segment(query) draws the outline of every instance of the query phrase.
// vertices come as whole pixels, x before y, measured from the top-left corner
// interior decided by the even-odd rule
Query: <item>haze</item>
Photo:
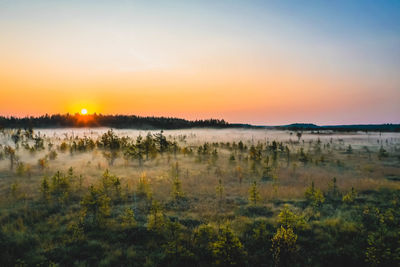
[[[320,124],[399,123],[400,105],[400,1],[308,1],[301,4],[297,1],[217,1],[75,1],[0,1],[0,115],[20,116],[75,112],[87,109],[88,113],[153,115],[182,117],[187,119],[220,118],[233,122],[272,125],[300,122],[310,122]]]

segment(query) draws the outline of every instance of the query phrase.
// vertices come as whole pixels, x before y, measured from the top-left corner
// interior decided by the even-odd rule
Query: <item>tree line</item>
[[[20,118],[11,116],[10,117],[0,116],[0,128],[52,128],[75,127],[101,127],[124,128],[155,129],[171,129],[194,128],[198,127],[203,128],[209,127],[216,128],[241,127],[239,124],[230,124],[222,119],[189,120],[171,117],[140,116],[132,115],[104,115],[95,113],[90,115],[72,114],[60,114],[37,116],[39,117],[30,116]]]

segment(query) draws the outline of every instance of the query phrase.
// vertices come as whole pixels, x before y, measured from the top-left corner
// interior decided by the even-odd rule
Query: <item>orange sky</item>
[[[183,10],[160,6],[145,16],[142,11],[151,8],[147,6],[100,5],[94,10],[87,4],[76,10],[76,4],[55,4],[44,0],[42,5],[12,5],[0,7],[0,49],[1,53],[0,70],[0,114],[21,116],[71,112],[75,113],[86,107],[89,113],[176,116],[190,119],[211,118],[223,118],[231,122],[262,124],[281,124],[297,122],[311,122],[321,124],[398,122],[400,92],[399,65],[385,52],[385,48],[394,48],[398,42],[392,35],[374,34],[381,39],[374,39],[365,34],[338,36],[316,34],[320,29],[310,26],[305,22],[291,21],[283,14],[272,12],[268,22],[255,7],[249,6],[246,14],[241,13],[239,4],[229,5],[231,14],[217,8],[211,13],[204,7],[182,6]]]

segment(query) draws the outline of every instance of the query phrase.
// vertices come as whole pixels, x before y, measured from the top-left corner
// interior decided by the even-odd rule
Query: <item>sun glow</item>
[[[86,115],[87,113],[87,109],[81,109],[81,113],[82,115]]]

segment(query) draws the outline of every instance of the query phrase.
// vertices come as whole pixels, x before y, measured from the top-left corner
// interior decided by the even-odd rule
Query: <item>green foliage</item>
[[[104,157],[107,161],[110,166],[113,166],[115,161],[119,156],[120,153],[118,151],[114,150],[110,151],[103,151],[102,153]]]
[[[101,136],[100,140],[98,140],[97,144],[99,147],[106,148],[111,150],[115,150],[120,148],[121,146],[121,139],[115,134],[113,130],[109,130]]]
[[[25,164],[22,162],[18,162],[17,164],[16,173],[18,176],[22,176],[24,175],[26,170],[25,169]]]
[[[174,177],[172,180],[172,189],[171,193],[173,200],[178,201],[184,198],[184,194],[182,190],[181,181],[178,177]]]
[[[219,200],[220,201],[222,200],[224,191],[224,187],[223,187],[221,179],[219,179],[218,184],[216,188],[216,191],[217,197]]]
[[[43,150],[45,148],[44,145],[44,138],[40,136],[40,133],[39,135],[35,135],[33,138],[34,142],[34,149],[37,150]]]
[[[19,129],[11,135],[11,139],[12,139],[14,143],[16,148],[18,148],[18,146],[19,142],[22,137],[21,133],[21,129]]]
[[[380,160],[389,156],[387,151],[382,147],[384,146],[381,146],[378,152],[378,159],[380,159]]]
[[[211,160],[212,164],[215,164],[218,158],[218,153],[217,149],[214,149],[211,154]]]
[[[235,169],[235,173],[238,179],[240,184],[242,183],[243,177],[243,171],[240,165],[237,165]]]
[[[297,132],[296,135],[298,139],[299,142],[302,136],[302,133],[301,132]]]
[[[11,197],[15,199],[18,199],[19,197],[19,192],[18,194],[19,188],[19,184],[17,182],[13,182],[15,183],[11,184],[10,193],[11,193]]]
[[[81,224],[79,223],[71,222],[67,227],[67,233],[66,239],[68,243],[82,243],[85,239],[86,238],[85,235],[84,230]]]
[[[42,194],[42,199],[45,201],[53,200],[55,204],[65,204],[70,198],[73,191],[72,187],[75,181],[75,177],[73,173],[72,169],[70,169],[67,175],[59,171],[58,171],[49,179],[46,175],[42,179],[40,190]]]
[[[303,216],[295,214],[290,208],[289,205],[285,204],[283,208],[280,212],[278,216],[278,223],[286,229],[292,228],[293,229],[305,228],[307,223],[306,222]]]
[[[134,152],[132,156],[138,160],[140,166],[141,166],[144,158],[145,150],[145,146],[143,142],[143,139],[141,135],[139,135],[136,140],[136,144],[134,146],[133,152]]]
[[[125,208],[124,212],[120,215],[121,226],[123,229],[135,227],[137,224],[137,223],[134,216],[134,211],[130,208]]]
[[[159,152],[162,154],[168,150],[170,144],[167,140],[165,136],[163,135],[163,131],[160,131],[160,133],[154,134],[154,141]]]
[[[181,224],[175,221],[166,221],[165,228],[164,232],[166,236],[166,240],[168,240],[164,246],[165,260],[169,265],[178,266],[182,265],[184,266],[188,264],[191,265],[193,264],[193,260],[194,255],[188,248],[187,243],[184,237],[183,232],[183,228]]]
[[[248,253],[248,257],[247,257],[249,265],[254,266],[270,266],[272,262],[272,256],[270,251],[272,244],[271,240],[272,240],[274,230],[272,225],[265,220],[255,220],[250,223],[246,224],[242,234],[243,238],[243,243]]]
[[[122,197],[121,192],[121,182],[120,178],[115,175],[110,174],[108,170],[108,168],[103,174],[102,178],[101,179],[101,188],[104,194],[106,195],[112,200],[117,202],[121,200]]]
[[[0,175],[3,195],[0,199],[0,266],[237,266],[394,266],[399,266],[400,196],[396,180],[383,179],[382,174],[397,178],[398,146],[388,147],[397,140],[390,138],[385,147],[392,157],[374,162],[368,153],[378,150],[366,142],[369,149],[360,149],[350,157],[345,155],[348,145],[336,137],[329,141],[320,134],[316,140],[310,140],[308,132],[303,143],[290,140],[243,139],[240,143],[198,140],[194,138],[196,134],[167,136],[162,133],[140,137],[119,137],[116,132],[110,131],[96,141],[89,137],[67,136],[63,139],[31,134],[16,130],[0,130],[0,137],[7,141],[6,145],[0,144],[0,156],[7,157]],[[306,201],[301,200],[303,184],[311,176],[317,184],[328,185],[325,195],[311,183],[304,194]],[[139,165],[116,161],[117,156],[131,149],[138,154],[124,159],[140,160]],[[115,154],[110,171],[103,169],[103,153]],[[70,168],[66,171],[56,171],[56,167],[71,162],[82,175],[77,175],[75,169]],[[69,150],[71,155],[60,155],[51,160],[50,154],[56,148],[58,153]],[[39,157],[45,160],[44,166],[29,166],[26,162],[35,162]],[[265,198],[261,204],[259,179],[274,182],[261,184]],[[14,150],[13,172],[9,170],[10,149]],[[319,162],[305,166],[295,161],[305,156],[308,162]],[[351,183],[359,185],[359,192],[347,185]],[[20,149],[8,148],[7,144],[18,145]],[[281,190],[277,191],[278,173]],[[151,183],[145,172],[151,175]],[[298,150],[297,155],[289,153]],[[190,156],[197,150],[197,156]],[[377,184],[384,189],[375,188]]]
[[[136,194],[140,197],[149,198],[151,198],[151,192],[150,185],[149,181],[145,172],[142,172],[142,173],[139,179],[136,190]]]
[[[66,151],[68,148],[68,144],[64,141],[60,144],[59,149],[61,152],[66,152]]]
[[[217,234],[215,230],[212,226],[204,224],[201,224],[196,230],[195,228],[193,242],[195,255],[197,255],[197,260],[202,263],[201,265],[213,264],[212,263],[211,259],[213,258],[213,249],[212,245],[217,239]]]
[[[50,193],[56,198],[60,199],[64,199],[68,198],[69,190],[70,192],[71,183],[70,178],[67,176],[58,171],[52,176],[51,180]]]
[[[38,159],[38,164],[40,169],[43,170],[47,167],[48,167],[48,161],[47,157],[43,157],[43,158]]]
[[[258,182],[254,181],[251,186],[249,190],[249,200],[252,205],[256,205],[257,203],[260,199],[260,194],[258,188],[257,183]]]
[[[327,198],[334,201],[339,200],[339,202],[341,198],[341,194],[337,185],[337,181],[336,177],[333,177],[331,182],[329,186],[329,189],[327,193]]]
[[[249,150],[249,156],[251,160],[256,161],[260,161],[261,159],[261,149],[260,147],[256,147],[253,145],[252,145]]]
[[[309,157],[304,151],[303,147],[300,148],[299,157],[299,161],[303,163],[304,165],[308,163],[310,159],[309,158]]]
[[[229,158],[229,162],[231,163],[235,163],[234,162],[236,159],[234,154],[231,154]]]
[[[350,145],[349,144],[346,150],[347,155],[348,154],[352,154],[353,152],[352,146]]]
[[[9,158],[10,162],[10,169],[13,170],[15,164],[17,159],[15,149],[14,149],[10,146],[5,146],[4,151],[5,157],[8,158]]]
[[[57,153],[55,150],[51,150],[48,155],[48,158],[51,160],[55,160],[56,159],[58,154]]]
[[[165,224],[165,216],[163,211],[160,205],[157,201],[153,200],[151,206],[150,211],[150,215],[149,213],[148,218],[147,229],[151,231],[160,232],[162,231]]]
[[[276,233],[272,239],[272,249],[274,266],[291,266],[295,263],[297,256],[298,251],[297,242],[298,236],[296,235],[291,227],[286,228],[282,226],[278,228]]]
[[[247,205],[249,206],[244,206],[240,208],[238,214],[249,217],[253,218],[262,217],[271,217],[273,214],[271,208],[265,206],[259,205]]]
[[[157,152],[156,143],[151,134],[152,133],[148,133],[143,143],[143,146],[144,152],[146,156],[146,160],[149,160],[149,158],[153,159],[156,158],[157,154]]]
[[[42,194],[42,196],[43,200],[48,201],[50,197],[50,185],[47,177],[45,176],[44,176],[41,183],[41,189],[40,187]]]
[[[90,151],[94,149],[96,144],[95,143],[92,139],[86,136],[82,137],[84,138],[80,138],[76,137],[75,140],[73,140],[71,145],[70,148],[71,151],[76,151],[81,152]],[[68,145],[64,142],[60,145],[60,149],[62,152],[66,150],[67,146]],[[113,149],[115,149],[116,148],[111,148],[108,144],[104,143],[98,143],[99,146],[102,147]],[[107,142],[103,140],[105,139],[102,140],[105,142]]]
[[[211,243],[210,246],[213,254],[214,260],[215,265],[220,266],[242,266],[244,262],[244,259],[246,255],[246,251],[245,251],[243,246],[239,239],[228,225],[226,225],[219,228],[217,236],[216,241]]]
[[[273,180],[273,176],[274,176],[272,172],[272,168],[270,166],[266,165],[265,165],[262,172],[262,180],[264,181],[268,181]]]
[[[93,226],[104,226],[105,219],[110,215],[110,211],[111,209],[110,204],[111,200],[102,190],[95,188],[93,185],[89,187],[89,192],[85,195],[80,204],[81,206],[81,219],[84,225]]]
[[[365,251],[365,261],[371,266],[398,266],[400,263],[400,231],[395,232],[389,231],[394,225],[395,216],[394,215],[394,210],[388,209],[384,212],[378,208],[372,208],[368,207],[363,211],[364,221],[369,224],[366,225],[367,231],[367,247]]]
[[[310,187],[306,189],[305,194],[306,201],[311,204],[314,208],[318,208],[322,206],[322,205],[325,201],[325,198],[321,190],[315,188],[314,183],[313,181]]]
[[[179,163],[177,162],[174,163],[176,164],[172,164],[171,167],[170,176],[171,174],[172,179],[177,178],[179,178],[180,174],[180,172]]]
[[[342,199],[343,202],[349,204],[353,203],[356,197],[357,197],[357,193],[353,187],[352,187],[350,192],[344,195]]]

